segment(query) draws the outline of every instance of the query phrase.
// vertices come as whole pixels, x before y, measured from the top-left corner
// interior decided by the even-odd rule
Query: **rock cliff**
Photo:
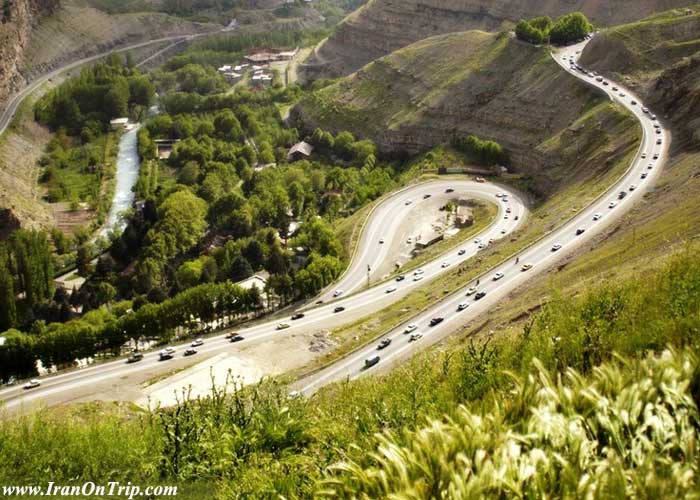
[[[303,69],[308,77],[347,75],[373,60],[415,42],[434,35],[474,29],[493,31],[520,19],[540,15],[558,16],[573,11],[582,11],[599,25],[614,25],[643,18],[655,12],[692,4],[692,0],[371,0],[368,4],[347,18],[337,29],[333,35],[316,49]]]

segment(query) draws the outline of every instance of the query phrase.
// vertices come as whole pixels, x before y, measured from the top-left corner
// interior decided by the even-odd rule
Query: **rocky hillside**
[[[700,6],[694,6],[687,10],[667,12],[639,22],[620,26],[604,31],[591,42],[582,55],[582,60],[584,64],[616,79],[624,79],[640,93],[658,113],[666,116],[675,126],[674,142],[678,148],[690,141],[693,148],[700,147]]]
[[[504,34],[471,31],[433,37],[409,46],[374,62],[347,78],[316,93],[299,104],[292,112],[310,130],[318,126],[333,131],[348,129],[359,136],[372,138],[386,153],[417,153],[449,140],[453,134],[475,134],[483,138],[495,139],[512,152],[514,167],[540,178],[533,190],[546,193],[563,178],[576,178],[578,169],[583,173],[603,167],[608,161],[613,161],[622,144],[629,139],[620,127],[630,125],[626,116],[561,70],[546,50],[523,44]],[[582,150],[594,151],[607,152],[599,158],[593,153],[589,164],[579,160]]]
[[[347,18],[330,38],[320,46],[309,60],[306,69],[307,76],[341,76],[349,74],[371,61],[409,44],[437,34],[474,29],[492,31],[522,18],[545,14],[554,17],[579,9],[599,25],[612,25],[641,19],[656,12],[690,4],[689,0],[459,0],[372,0],[361,9]]]
[[[34,26],[42,16],[53,12],[58,6],[59,0],[16,0],[9,2],[2,2],[2,8],[0,12],[0,104],[6,99],[9,94],[13,93],[22,81],[19,70],[19,66],[25,49],[30,41],[30,35]]]

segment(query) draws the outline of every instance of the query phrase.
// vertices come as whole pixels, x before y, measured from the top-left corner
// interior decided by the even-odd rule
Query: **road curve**
[[[359,350],[342,360],[298,382],[295,386],[307,396],[329,383],[358,377],[376,370],[437,342],[451,334],[461,325],[483,313],[535,275],[544,271],[576,249],[589,242],[632,208],[654,184],[661,172],[661,168],[667,157],[670,134],[659,122],[653,119],[650,111],[643,111],[641,100],[626,88],[604,79],[600,79],[576,68],[580,53],[588,42],[584,42],[561,50],[552,56],[570,74],[603,92],[612,100],[623,105],[640,121],[643,131],[643,138],[638,152],[629,168],[621,179],[564,225],[524,250],[517,257],[518,261],[512,260],[488,271],[481,279],[480,286],[475,282],[467,285],[487,294],[479,300],[474,300],[474,295],[466,296],[466,288],[455,293],[390,332],[373,344]],[[367,366],[365,361],[377,356],[381,357],[377,365]],[[424,336],[420,340],[410,341],[413,333],[420,333]],[[378,341],[392,341],[387,347],[380,349]],[[431,326],[432,318],[444,318],[438,325]],[[411,333],[406,332],[408,325],[416,325]],[[533,266],[528,270],[521,270],[524,263]],[[627,193],[621,200],[620,192]]]
[[[18,386],[0,390],[0,397],[8,409],[39,402],[50,405],[77,400],[85,400],[96,394],[108,392],[118,384],[121,377],[135,378],[137,384],[180,368],[199,362],[204,358],[225,352],[235,352],[239,347],[312,330],[335,328],[350,323],[382,309],[406,296],[410,292],[476,255],[480,249],[471,241],[457,249],[444,253],[422,267],[422,278],[414,280],[413,274],[402,281],[381,282],[370,288],[351,294],[350,289],[334,301],[305,311],[305,317],[294,321],[286,318],[289,328],[277,330],[279,321],[265,321],[237,331],[246,338],[241,343],[231,344],[223,334],[208,339],[196,356],[189,358],[181,357],[186,344],[178,345],[176,358],[167,362],[159,362],[157,352],[147,353],[142,361],[134,364],[126,364],[124,358],[42,378],[41,387],[26,391]],[[525,205],[516,193],[512,193],[506,188],[489,183],[444,179],[413,185],[387,198],[375,208],[360,239],[359,256],[350,267],[365,267],[364,256],[373,255],[378,247],[391,244],[401,236],[395,229],[394,222],[416,210],[424,209],[430,203],[439,202],[444,196],[483,199],[498,204],[499,213],[494,222],[477,236],[484,241],[506,238],[520,227],[527,213]],[[378,243],[375,227],[383,228],[382,237],[386,240],[383,245]],[[495,197],[500,193],[508,193],[506,200]],[[350,274],[347,283],[354,282],[354,274]],[[360,273],[360,281],[365,279],[364,273]],[[343,311],[336,312],[337,307],[344,307]],[[428,194],[432,196],[427,200],[422,198]],[[449,189],[454,189],[454,193],[445,193]],[[409,198],[413,203],[405,205]]]

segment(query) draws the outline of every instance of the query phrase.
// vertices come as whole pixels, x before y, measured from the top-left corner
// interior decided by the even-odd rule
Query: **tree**
[[[246,279],[253,275],[253,270],[250,264],[246,258],[240,255],[235,258],[231,266],[229,274],[230,279],[235,282],[238,282]]]
[[[518,39],[537,45],[542,44],[544,40],[544,36],[542,31],[531,24],[525,20],[520,20],[517,24],[515,30],[516,35]]]
[[[552,27],[549,34],[550,40],[553,44],[564,45],[569,44],[582,39],[592,31],[593,27],[584,14],[580,12],[574,12],[561,17],[556,22]]]
[[[13,278],[6,265],[6,259],[2,254],[2,249],[0,249],[0,332],[9,329],[17,324],[16,302],[14,289]]]

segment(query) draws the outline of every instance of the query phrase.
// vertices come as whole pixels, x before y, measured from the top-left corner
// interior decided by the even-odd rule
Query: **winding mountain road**
[[[517,194],[511,192],[505,202],[494,195],[508,190],[500,186],[462,181],[440,180],[410,187],[389,197],[374,209],[360,240],[360,245],[353,261],[341,282],[347,289],[332,302],[307,310],[304,317],[294,321],[284,320],[290,327],[278,330],[276,321],[266,321],[238,331],[246,340],[232,345],[222,335],[208,339],[199,349],[198,359],[182,358],[181,352],[186,344],[179,346],[175,360],[159,362],[157,352],[147,353],[141,362],[129,365],[121,359],[43,378],[41,387],[26,391],[19,387],[3,389],[0,394],[7,408],[20,408],[40,402],[49,405],[89,399],[92,394],[118,389],[120,378],[136,376],[142,381],[200,361],[204,357],[238,349],[239,345],[265,341],[294,333],[338,327],[369,315],[400,299],[419,286],[429,286],[430,280],[476,255],[479,249],[473,241],[462,245],[463,252],[452,250],[423,266],[423,278],[415,280],[413,273],[403,281],[384,282],[362,291],[358,291],[366,279],[366,265],[377,265],[385,254],[384,247],[402,237],[395,220],[409,215],[411,210],[420,210],[423,196],[444,197],[447,189],[455,189],[455,196],[487,199],[499,204],[499,213],[494,223],[478,236],[483,240],[506,238],[519,227],[526,215],[526,208]],[[335,381],[356,378],[377,369],[365,367],[365,360],[379,356],[378,367],[385,367],[439,341],[454,332],[460,325],[484,312],[535,275],[542,272],[604,231],[630,209],[657,180],[668,151],[669,133],[642,108],[641,101],[621,86],[613,93],[614,83],[596,80],[570,64],[585,47],[584,43],[560,50],[554,57],[566,71],[598,89],[627,108],[641,122],[644,133],[640,148],[630,167],[621,179],[564,225],[522,251],[516,260],[510,260],[483,274],[479,282],[468,285],[486,294],[478,301],[474,294],[466,297],[466,288],[453,293],[392,331],[383,338],[392,342],[385,348],[378,351],[376,343],[365,347],[326,368],[299,381],[296,388],[309,396],[322,386]],[[421,333],[423,337],[413,342],[404,332],[409,324],[415,325],[411,334]],[[429,326],[433,318],[444,318],[438,325]],[[504,218],[509,207],[513,217]],[[524,264],[532,265],[529,270],[521,270]],[[619,194],[623,191],[627,194],[621,200]]]

